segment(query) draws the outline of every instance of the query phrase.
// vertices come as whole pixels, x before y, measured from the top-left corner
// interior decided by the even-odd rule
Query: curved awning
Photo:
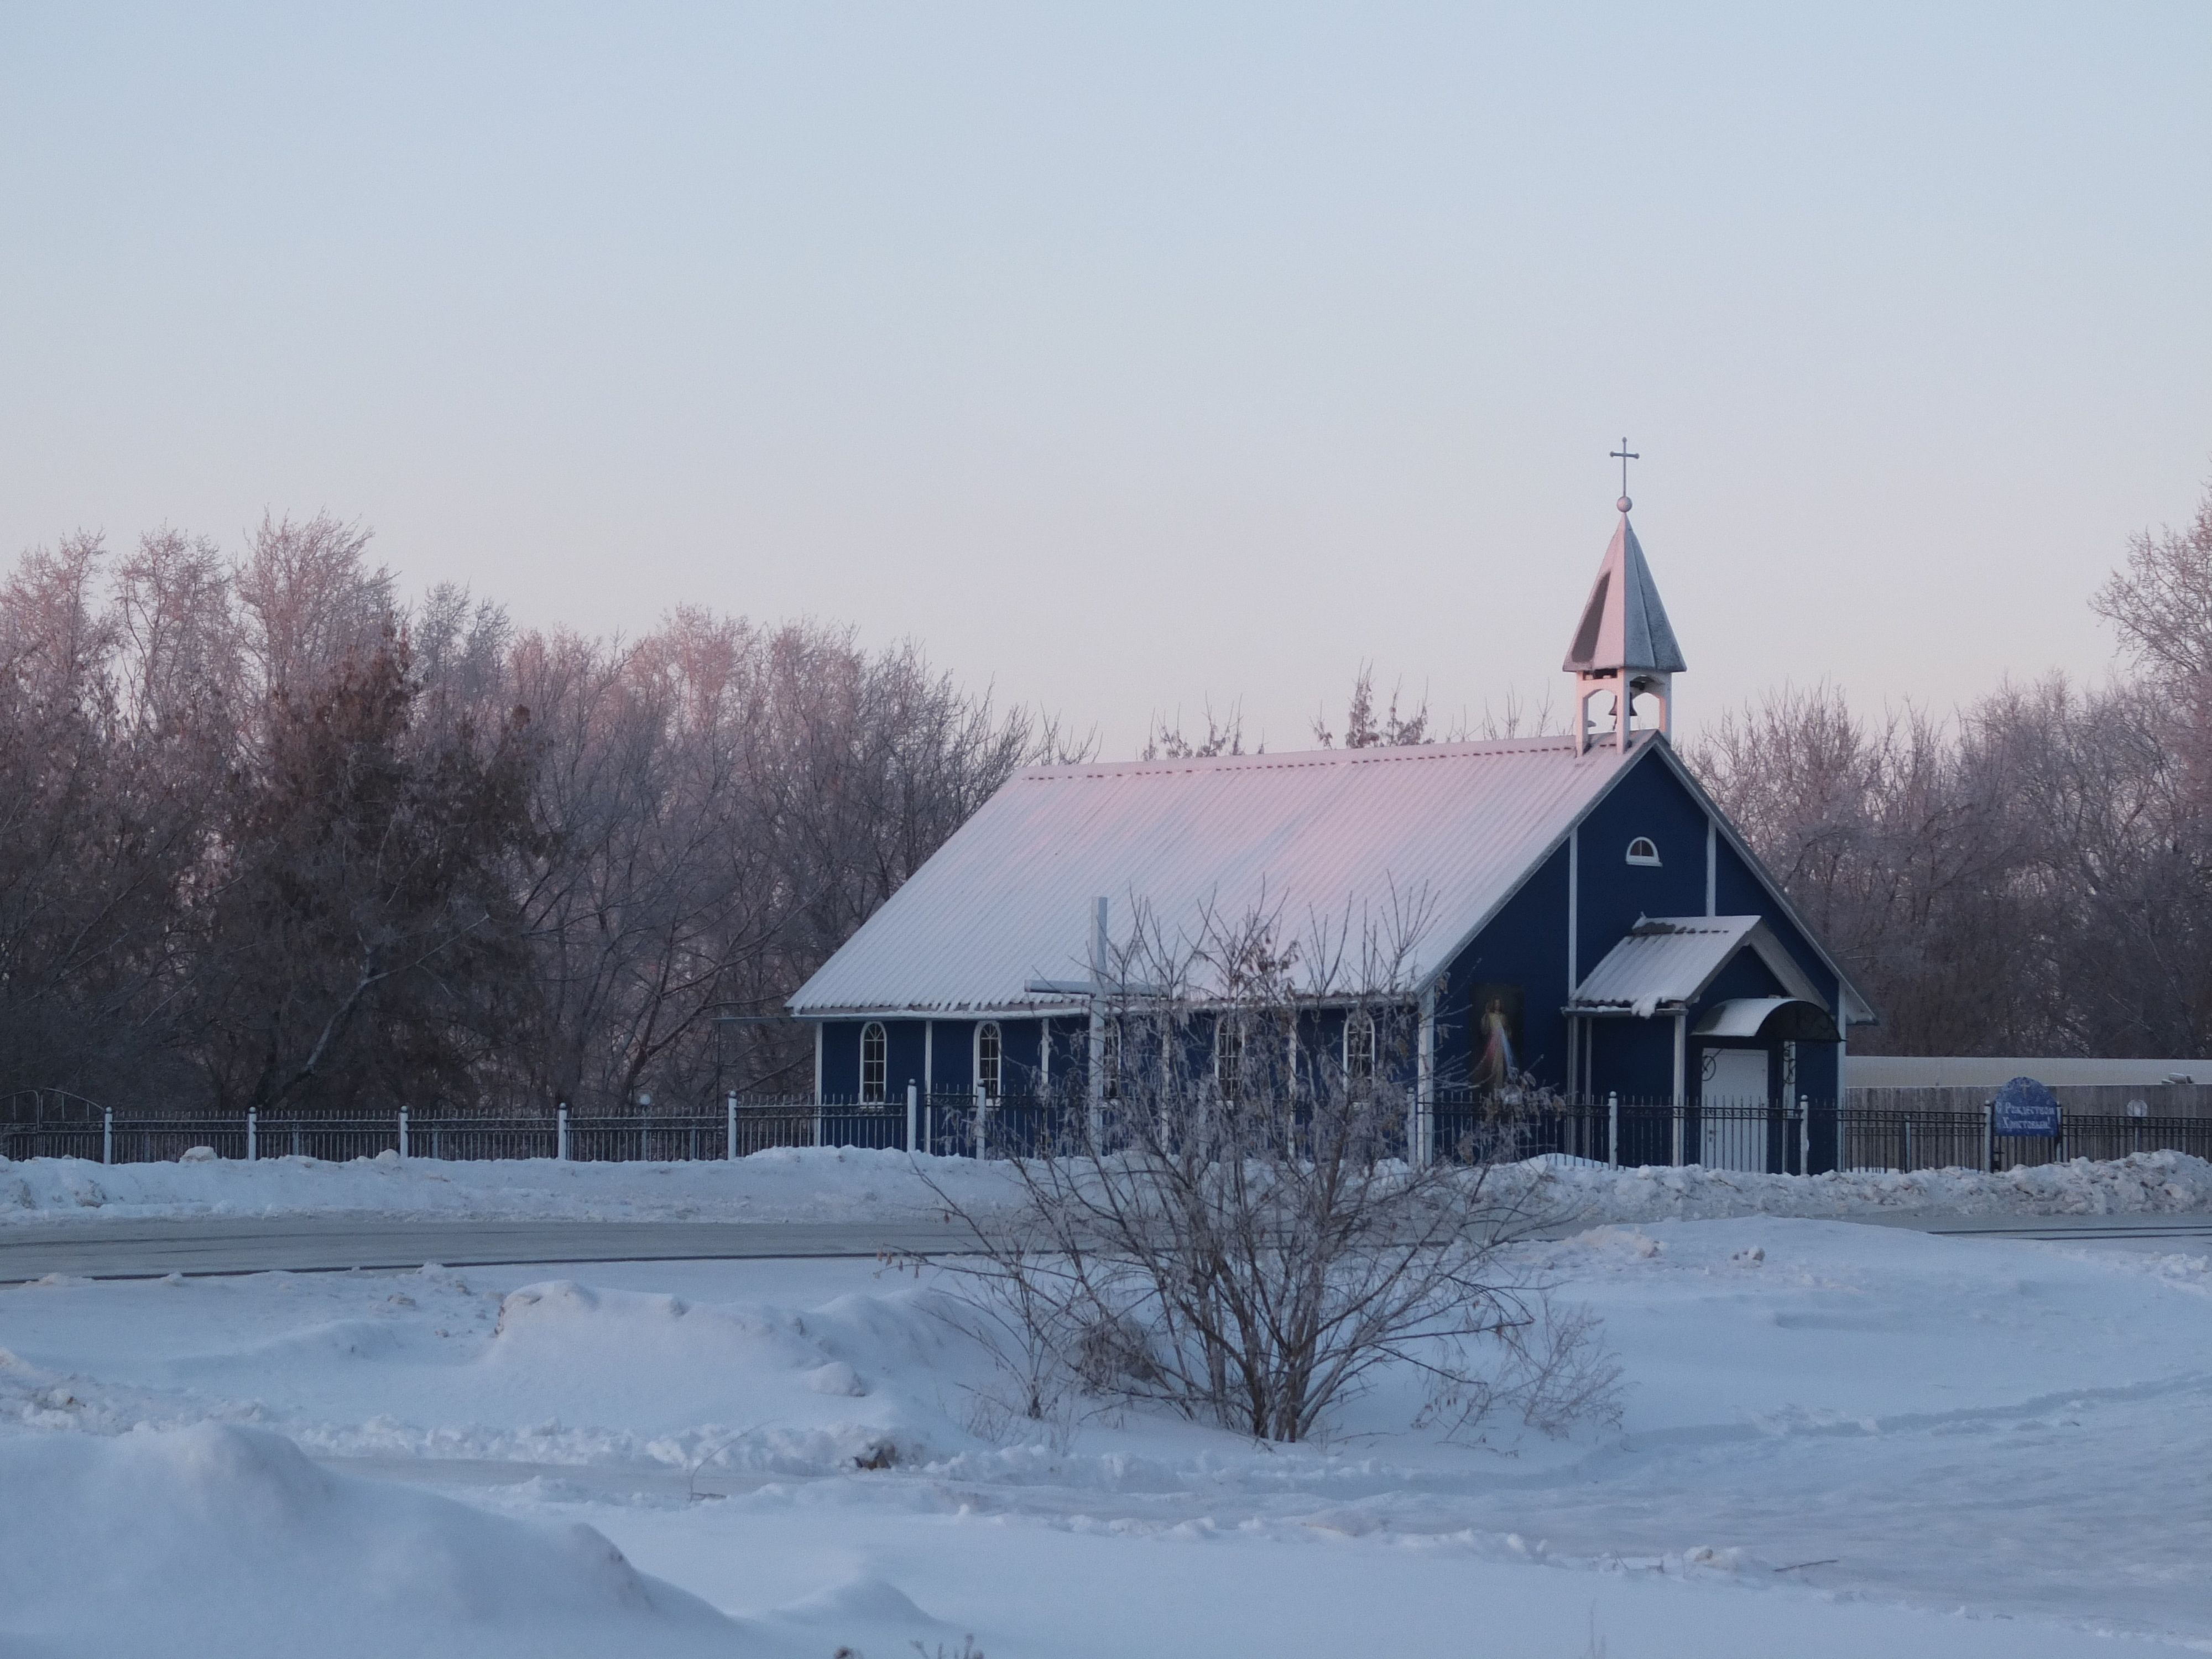
[[[1820,1006],[1801,998],[1733,998],[1713,1006],[1693,1028],[1692,1036],[1738,1038],[1768,1038],[1798,1041],[1833,1042],[1839,1036],[1832,1017]]]

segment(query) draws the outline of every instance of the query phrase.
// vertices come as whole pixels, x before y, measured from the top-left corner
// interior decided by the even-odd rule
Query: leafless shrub
[[[968,1221],[981,1255],[955,1263],[969,1304],[1021,1338],[1030,1369],[1105,1397],[1154,1403],[1273,1442],[1309,1439],[1333,1408],[1370,1386],[1385,1367],[1409,1367],[1455,1406],[1456,1427],[1507,1392],[1551,1425],[1576,1413],[1601,1412],[1611,1386],[1586,1322],[1555,1325],[1549,1348],[1535,1340],[1543,1297],[1509,1247],[1546,1218],[1524,1198],[1506,1198],[1480,1167],[1407,1164],[1411,1018],[1402,974],[1413,937],[1404,930],[1360,949],[1365,974],[1343,981],[1346,935],[1285,945],[1268,917],[1207,925],[1202,939],[1171,951],[1143,924],[1111,976],[1122,989],[1099,1018],[1113,1024],[1119,1069],[1091,1127],[1011,1166],[1021,1197],[1012,1212],[972,1213],[940,1191],[946,1209]],[[1323,1007],[1377,1018],[1374,1062],[1352,1075],[1313,1018]],[[1091,1104],[1069,1103],[1068,1121],[1084,1121]]]

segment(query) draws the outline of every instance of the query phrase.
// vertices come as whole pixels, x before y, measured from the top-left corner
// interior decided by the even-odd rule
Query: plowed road
[[[763,1257],[872,1256],[883,1250],[945,1253],[973,1241],[963,1231],[936,1222],[854,1223],[547,1222],[307,1216],[296,1218],[101,1221],[0,1225],[0,1283],[22,1282],[52,1274],[100,1278],[417,1267],[429,1261],[448,1266]]]
[[[675,1221],[546,1222],[307,1216],[289,1218],[193,1218],[0,1224],[0,1283],[24,1282],[52,1274],[97,1278],[417,1267],[427,1262],[460,1266],[685,1260],[869,1256],[883,1252],[954,1253],[973,1243],[964,1231],[934,1221],[774,1223]],[[1916,1214],[1850,1218],[1942,1234],[2071,1241],[2135,1249],[2203,1253],[2212,1249],[2212,1216],[1972,1217]]]

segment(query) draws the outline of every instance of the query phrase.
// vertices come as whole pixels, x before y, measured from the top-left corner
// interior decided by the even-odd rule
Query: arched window
[[[860,1039],[860,1099],[863,1103],[882,1103],[886,1098],[887,1073],[887,1037],[884,1025],[878,1022],[870,1022],[863,1026]]]
[[[1215,1038],[1215,1081],[1220,1095],[1225,1099],[1234,1099],[1237,1095],[1243,1060],[1244,1033],[1236,1020],[1227,1015],[1217,1018]]]
[[[1344,1067],[1347,1085],[1356,1089],[1371,1083],[1375,1074],[1376,1039],[1376,1024],[1371,1012],[1355,1008],[1347,1013],[1344,1036]]]
[[[1626,862],[1632,865],[1656,866],[1660,865],[1661,860],[1655,842],[1650,837],[1639,836],[1632,840],[1627,848]]]
[[[975,1037],[975,1076],[985,1097],[995,1100],[1000,1097],[1002,1073],[1002,1036],[1000,1025],[994,1022],[984,1022],[978,1026]]]

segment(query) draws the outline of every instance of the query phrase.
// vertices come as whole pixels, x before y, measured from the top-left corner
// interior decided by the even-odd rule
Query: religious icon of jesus
[[[1474,1038],[1476,1049],[1474,1081],[1481,1092],[1495,1095],[1515,1086],[1522,1066],[1517,1048],[1522,995],[1519,986],[1498,984],[1478,987],[1473,1000],[1476,1019]]]

